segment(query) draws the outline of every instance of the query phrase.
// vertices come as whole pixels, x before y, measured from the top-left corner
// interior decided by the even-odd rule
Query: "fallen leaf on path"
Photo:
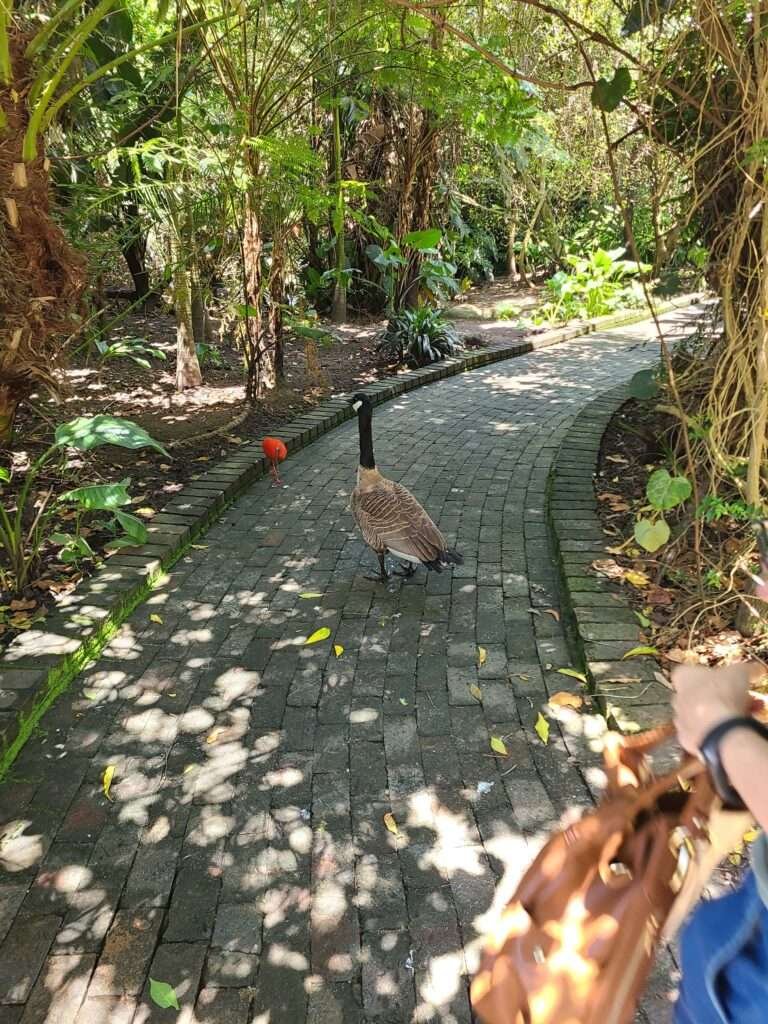
[[[469,690],[471,694],[478,702],[482,702],[482,692],[479,686],[473,684],[469,686]]]
[[[546,718],[540,713],[539,714],[534,727],[537,734],[544,744],[548,742],[550,727]]]
[[[635,611],[634,613],[640,624],[643,628],[647,628],[651,626],[651,620],[644,615],[640,612]]]
[[[560,614],[557,610],[553,609],[545,609],[545,612],[550,615],[558,622],[560,621]]]
[[[663,657],[672,662],[682,664],[697,664],[699,659],[695,652],[689,649],[685,650],[678,648],[673,648],[668,651],[664,652]]]
[[[658,655],[658,651],[655,647],[639,645],[633,648],[623,655],[623,660],[634,657],[646,655]]]
[[[399,829],[393,814],[391,812],[387,812],[383,817],[383,821],[388,831],[396,836],[400,835]]]
[[[220,728],[216,728],[207,736],[206,741],[207,744],[214,744],[217,740],[222,730]]]
[[[606,577],[610,579],[620,579],[624,577],[624,569],[613,559],[599,559],[592,562],[590,568],[598,574]]]
[[[154,508],[147,506],[134,510],[134,514],[140,517],[149,519],[155,516],[157,512]]]
[[[327,627],[322,627],[313,633],[305,640],[304,644],[308,645],[316,643],[326,639],[330,636],[331,630]]]
[[[577,710],[581,708],[584,702],[582,697],[577,694],[572,694],[565,691],[561,691],[551,696],[548,703],[556,707],[569,707]]]
[[[190,544],[190,548],[196,550],[203,550],[207,549],[210,545],[200,544]]]
[[[485,648],[479,645],[478,650],[478,666],[481,667],[484,665],[487,659],[487,652]]]
[[[153,613],[149,615],[150,621],[159,624],[163,624],[163,618],[159,614]]]
[[[340,659],[344,651],[343,645],[335,644],[333,648],[335,656]]]
[[[671,593],[661,588],[655,587],[649,590],[644,596],[647,604],[655,606],[664,605],[670,605],[673,601],[673,597]]]
[[[9,607],[11,611],[24,611],[33,609],[37,607],[37,602],[33,599],[19,599],[11,601]]]
[[[150,997],[155,1004],[162,1008],[169,1008],[180,1009],[177,997],[173,987],[167,983],[158,981],[150,977]]]
[[[586,685],[587,681],[585,674],[572,668],[560,668],[556,671],[560,674],[578,679],[580,681]]]
[[[324,595],[319,592],[304,592],[299,595],[301,599],[315,599],[320,598]]]
[[[109,793],[116,769],[116,765],[108,765],[105,769],[102,778],[102,786],[105,797],[109,800],[113,800]]]
[[[742,841],[745,843],[753,843],[760,833],[758,829],[754,828],[750,828],[742,837]]]
[[[491,749],[496,753],[504,757],[508,756],[508,751],[503,740],[495,736],[491,736],[490,743]]]
[[[615,464],[628,465],[629,461],[625,458],[619,455],[606,455],[606,460]]]

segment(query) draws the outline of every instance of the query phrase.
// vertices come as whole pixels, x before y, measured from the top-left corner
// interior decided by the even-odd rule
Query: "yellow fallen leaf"
[[[644,655],[657,655],[658,651],[655,647],[649,646],[637,646],[624,654],[622,659],[626,659]]]
[[[192,544],[191,543],[190,548],[197,550],[203,550],[208,549],[209,545],[199,544]]]
[[[487,659],[487,652],[485,648],[479,645],[478,650],[478,664],[481,668],[484,665]]]
[[[339,644],[335,644],[333,648],[335,656],[338,658],[342,655],[344,651],[344,647]]]
[[[556,670],[560,674],[578,679],[580,681],[585,684],[587,683],[586,676],[582,673],[571,668],[560,668]]]
[[[556,621],[560,622],[560,614],[557,610],[553,609],[545,609],[545,612],[553,617]]]
[[[116,768],[115,765],[108,765],[105,769],[102,778],[102,786],[105,797],[109,800],[113,800],[110,794],[110,789],[114,776]]]
[[[324,595],[319,592],[304,592],[299,595],[301,599],[313,599],[320,598]]]
[[[539,714],[534,727],[537,734],[544,744],[548,743],[550,728],[548,721],[540,712]]]
[[[472,696],[478,701],[482,701],[482,692],[479,686],[473,684],[469,686],[469,690]]]
[[[491,749],[496,753],[502,756],[508,756],[508,751],[503,740],[495,736],[491,736],[490,743]]]
[[[192,764],[188,764],[183,770],[183,774],[185,775],[195,770],[196,766],[196,765]]]
[[[150,518],[154,517],[157,513],[155,509],[150,507],[142,507],[135,510],[134,514],[143,518]]]
[[[643,572],[633,570],[629,570],[624,575],[624,577],[629,583],[638,588],[642,588],[650,585],[650,578]]]
[[[305,641],[305,645],[313,644],[329,638],[331,632],[328,627],[322,627],[310,635]]]
[[[222,729],[216,728],[207,736],[206,741],[207,744],[212,744],[216,742],[220,733]]]
[[[163,619],[159,614],[153,613],[149,615],[150,621],[159,624],[163,624]]]
[[[556,707],[570,707],[577,710],[581,708],[584,702],[582,697],[577,694],[572,694],[565,691],[561,691],[552,695],[547,703]]]
[[[383,818],[384,824],[388,831],[397,836],[400,835],[399,829],[395,819],[391,812],[387,812]]]

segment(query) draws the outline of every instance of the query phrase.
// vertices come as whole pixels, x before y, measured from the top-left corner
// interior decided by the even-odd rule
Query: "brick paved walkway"
[[[173,1020],[189,1024],[345,1024],[419,1021],[468,1022],[467,975],[476,962],[479,933],[561,812],[591,799],[586,780],[595,758],[553,724],[547,747],[532,727],[548,689],[564,690],[569,680],[553,670],[571,663],[559,621],[544,610],[559,607],[544,518],[545,487],[552,457],[577,412],[593,395],[652,362],[656,348],[637,344],[652,333],[635,325],[444,380],[376,409],[373,428],[381,469],[412,488],[466,558],[459,571],[380,586],[363,578],[376,564],[355,533],[347,506],[356,466],[356,426],[347,423],[287,462],[283,491],[262,480],[232,508],[120,632],[103,656],[43,720],[44,732],[29,742],[0,795],[0,1024],[129,1024]],[[182,1012],[160,1009],[148,999],[148,976],[175,986]],[[303,638],[322,625],[332,629],[331,640],[303,647]],[[511,756],[497,760],[489,750],[489,736],[502,736]],[[107,765],[116,766],[109,801],[100,788]],[[692,315],[678,311],[666,320],[681,325]],[[398,825],[396,836],[382,822],[389,811]],[[477,668],[478,644],[487,649],[487,662]],[[472,683],[482,688],[482,705],[469,693]]]

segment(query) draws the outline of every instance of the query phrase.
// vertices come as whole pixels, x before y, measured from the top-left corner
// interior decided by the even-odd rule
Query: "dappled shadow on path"
[[[278,1024],[416,1021],[469,1022],[468,980],[477,963],[480,938],[559,815],[589,802],[597,770],[598,722],[566,710],[544,746],[532,726],[569,656],[559,621],[540,612],[557,601],[543,518],[544,487],[551,457],[575,413],[593,393],[648,363],[649,355],[613,333],[463,375],[390,403],[375,414],[376,447],[383,469],[412,488],[466,556],[458,571],[379,586],[363,578],[372,559],[354,532],[347,505],[356,459],[355,424],[347,424],[287,462],[284,491],[260,481],[183,560],[43,721],[44,731],[26,746],[0,796],[0,1020],[25,1024],[136,1024],[169,1018],[150,998],[149,978],[174,986],[183,1024]],[[306,646],[308,635],[327,626],[329,638]],[[490,737],[502,738],[508,756],[493,755]]]

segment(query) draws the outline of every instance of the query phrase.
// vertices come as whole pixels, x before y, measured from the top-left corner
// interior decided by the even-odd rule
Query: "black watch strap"
[[[741,716],[728,719],[715,726],[705,737],[699,749],[710,773],[715,789],[722,800],[725,807],[735,810],[743,810],[746,806],[738,793],[733,787],[722,764],[719,747],[723,737],[735,728],[752,730],[768,742],[768,728],[753,717]]]

